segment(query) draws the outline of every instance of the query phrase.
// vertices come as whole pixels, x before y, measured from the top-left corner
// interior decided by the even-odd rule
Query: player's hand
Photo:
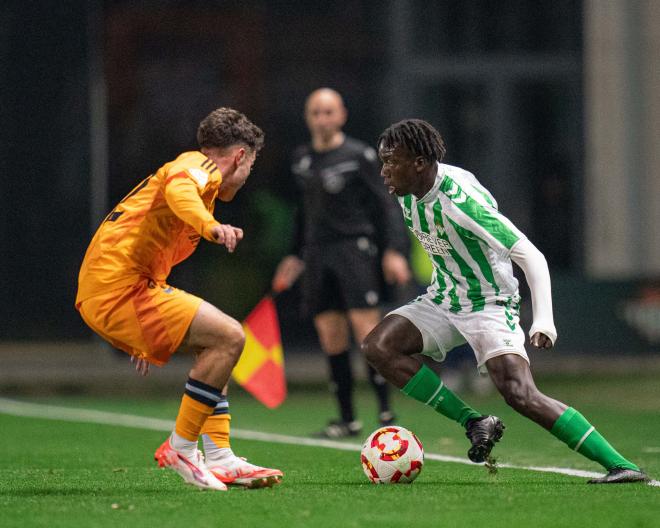
[[[243,230],[228,224],[220,224],[211,228],[211,234],[217,244],[224,245],[230,253],[233,253],[237,245],[243,238]]]
[[[408,283],[411,279],[411,272],[406,258],[398,252],[390,249],[384,252],[382,260],[382,265],[384,277],[387,283],[402,285]]]
[[[541,332],[537,332],[530,338],[530,343],[535,347],[541,349],[548,349],[553,347],[552,340],[545,334]]]
[[[278,266],[272,281],[272,288],[274,292],[278,293],[290,288],[304,270],[305,266],[304,262],[294,255],[289,255],[282,260]]]
[[[149,372],[149,364],[147,360],[143,358],[136,358],[135,356],[131,356],[130,359],[131,363],[134,363],[136,371],[142,376],[147,376]]]

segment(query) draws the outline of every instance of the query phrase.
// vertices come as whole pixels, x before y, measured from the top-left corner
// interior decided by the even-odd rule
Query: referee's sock
[[[375,392],[378,401],[379,411],[383,416],[383,413],[390,413],[390,407],[389,388],[386,381],[371,365],[367,364],[367,372],[369,381]]]
[[[609,471],[616,467],[639,471],[638,466],[623,457],[609,443],[578,411],[569,406],[556,421],[550,432],[569,447],[589,459],[599,463]]]
[[[353,379],[350,361],[350,351],[347,350],[339,354],[333,355],[328,355],[328,360],[330,369],[331,383],[338,403],[342,421],[351,423],[354,419],[353,404]]]
[[[408,382],[401,390],[405,394],[431,407],[441,414],[456,421],[465,427],[468,420],[475,418],[481,418],[483,415],[472,408],[446,387],[436,373],[427,366],[422,364],[421,368]]]

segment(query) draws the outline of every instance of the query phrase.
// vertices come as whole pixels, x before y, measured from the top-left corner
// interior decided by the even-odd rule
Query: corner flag
[[[243,323],[243,328],[246,335],[246,343],[240,359],[232,373],[233,378],[244,388],[263,404],[270,408],[275,408],[283,402],[286,396],[286,385],[283,361],[283,353],[278,318],[273,299],[268,296],[259,302]]]

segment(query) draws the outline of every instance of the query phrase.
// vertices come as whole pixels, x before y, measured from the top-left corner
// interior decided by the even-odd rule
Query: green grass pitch
[[[234,451],[258,464],[277,466],[285,472],[284,484],[271,489],[249,491],[234,487],[227,493],[202,492],[184,485],[176,474],[158,469],[152,459],[153,452],[167,434],[163,432],[122,427],[0,415],[0,527],[28,527],[235,527],[452,526],[523,527],[660,527],[660,488],[643,485],[609,486],[588,486],[582,478],[526,470],[500,469],[496,475],[489,474],[483,467],[427,460],[419,478],[412,485],[374,486],[363,475],[357,452],[234,439]],[[542,390],[577,407],[621,452],[643,466],[656,480],[660,475],[660,385],[655,374],[627,379],[548,378],[539,382]],[[498,414],[508,426],[503,439],[493,452],[501,462],[524,466],[555,466],[600,471],[599,467],[577,455],[546,432],[510,411],[496,395],[481,397],[465,394],[466,399],[482,412]],[[289,399],[279,410],[268,410],[237,389],[230,396],[234,428],[303,436],[321,428],[333,409],[325,390],[293,386]],[[461,428],[400,394],[394,399],[401,423],[419,435],[427,452],[465,457],[468,445]],[[87,398],[32,399],[33,402],[174,419],[179,399],[171,399]],[[370,392],[364,388],[356,396],[365,425],[364,438],[376,427],[375,409]]]

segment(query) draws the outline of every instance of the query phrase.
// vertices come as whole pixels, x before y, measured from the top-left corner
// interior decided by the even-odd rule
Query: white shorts
[[[483,310],[476,312],[465,312],[453,313],[443,305],[438,305],[432,301],[430,295],[425,294],[410,303],[392,311],[387,315],[399,315],[405,317],[420,330],[423,338],[423,353],[437,361],[443,361],[450,350],[467,342],[474,350],[479,371],[483,374],[487,372],[485,365],[489,359],[506,354],[517,354],[530,363],[524,347],[525,337],[519,323],[519,315],[517,305],[509,305],[490,303],[485,305]]]

